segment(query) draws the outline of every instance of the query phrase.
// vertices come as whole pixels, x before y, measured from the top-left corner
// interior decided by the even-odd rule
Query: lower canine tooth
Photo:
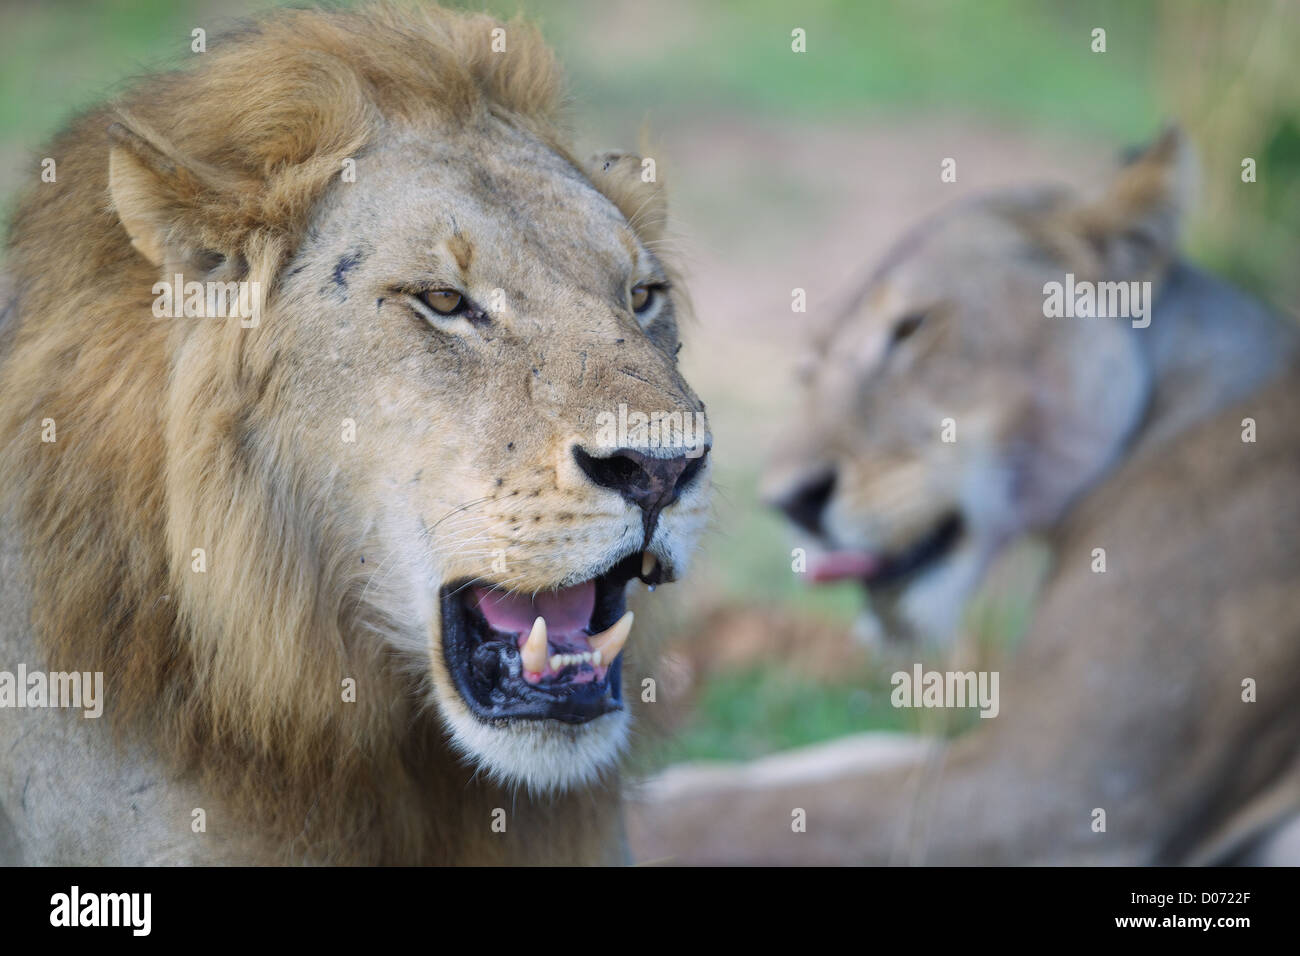
[[[624,646],[630,633],[634,618],[633,612],[628,611],[612,626],[601,634],[592,636],[589,641],[595,652],[599,654],[601,659],[612,663]]]
[[[540,673],[546,670],[548,642],[547,627],[544,617],[538,616],[535,621],[529,636],[523,647],[521,654],[523,666],[529,672]]]

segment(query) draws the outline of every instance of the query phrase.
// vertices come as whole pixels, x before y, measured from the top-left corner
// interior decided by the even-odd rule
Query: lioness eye
[[[658,289],[648,284],[639,284],[632,288],[630,299],[631,308],[636,314],[644,313],[653,302]]]
[[[440,315],[453,315],[459,313],[464,308],[465,302],[464,296],[460,293],[452,290],[436,290],[419,293],[418,298],[431,309]]]
[[[896,322],[891,332],[890,344],[893,346],[911,336],[921,325],[925,317],[923,313],[918,312],[906,315]]]

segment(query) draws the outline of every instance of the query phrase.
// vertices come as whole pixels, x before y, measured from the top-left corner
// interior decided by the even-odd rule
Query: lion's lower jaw
[[[441,709],[451,735],[451,744],[465,759],[499,785],[524,787],[535,796],[562,793],[592,784],[615,769],[626,748],[630,719],[626,710],[616,710],[581,724],[567,724],[552,720],[516,720],[506,727],[493,726],[462,710],[458,713],[443,705]]]

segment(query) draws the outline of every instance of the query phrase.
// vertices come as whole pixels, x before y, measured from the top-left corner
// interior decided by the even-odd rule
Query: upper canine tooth
[[[594,651],[599,653],[602,661],[612,663],[626,643],[632,627],[634,616],[633,611],[628,611],[612,626],[603,633],[593,636],[588,640]]]
[[[522,662],[525,670],[535,673],[540,673],[546,671],[548,642],[547,626],[544,617],[538,616],[535,621],[528,638],[521,651]]]
[[[646,550],[643,554],[641,573],[642,578],[647,577],[655,570],[657,561],[654,555]]]

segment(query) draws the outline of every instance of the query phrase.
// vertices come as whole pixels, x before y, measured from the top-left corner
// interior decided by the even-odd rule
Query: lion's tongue
[[[870,577],[882,564],[878,558],[865,552],[837,551],[827,553],[814,558],[809,568],[810,575],[813,581],[820,583],[852,579],[860,580]]]
[[[512,592],[480,587],[474,588],[478,608],[493,629],[503,633],[528,634],[538,616],[545,618],[551,641],[577,635],[589,626],[595,603],[595,581],[588,581],[572,587],[532,594]]]

